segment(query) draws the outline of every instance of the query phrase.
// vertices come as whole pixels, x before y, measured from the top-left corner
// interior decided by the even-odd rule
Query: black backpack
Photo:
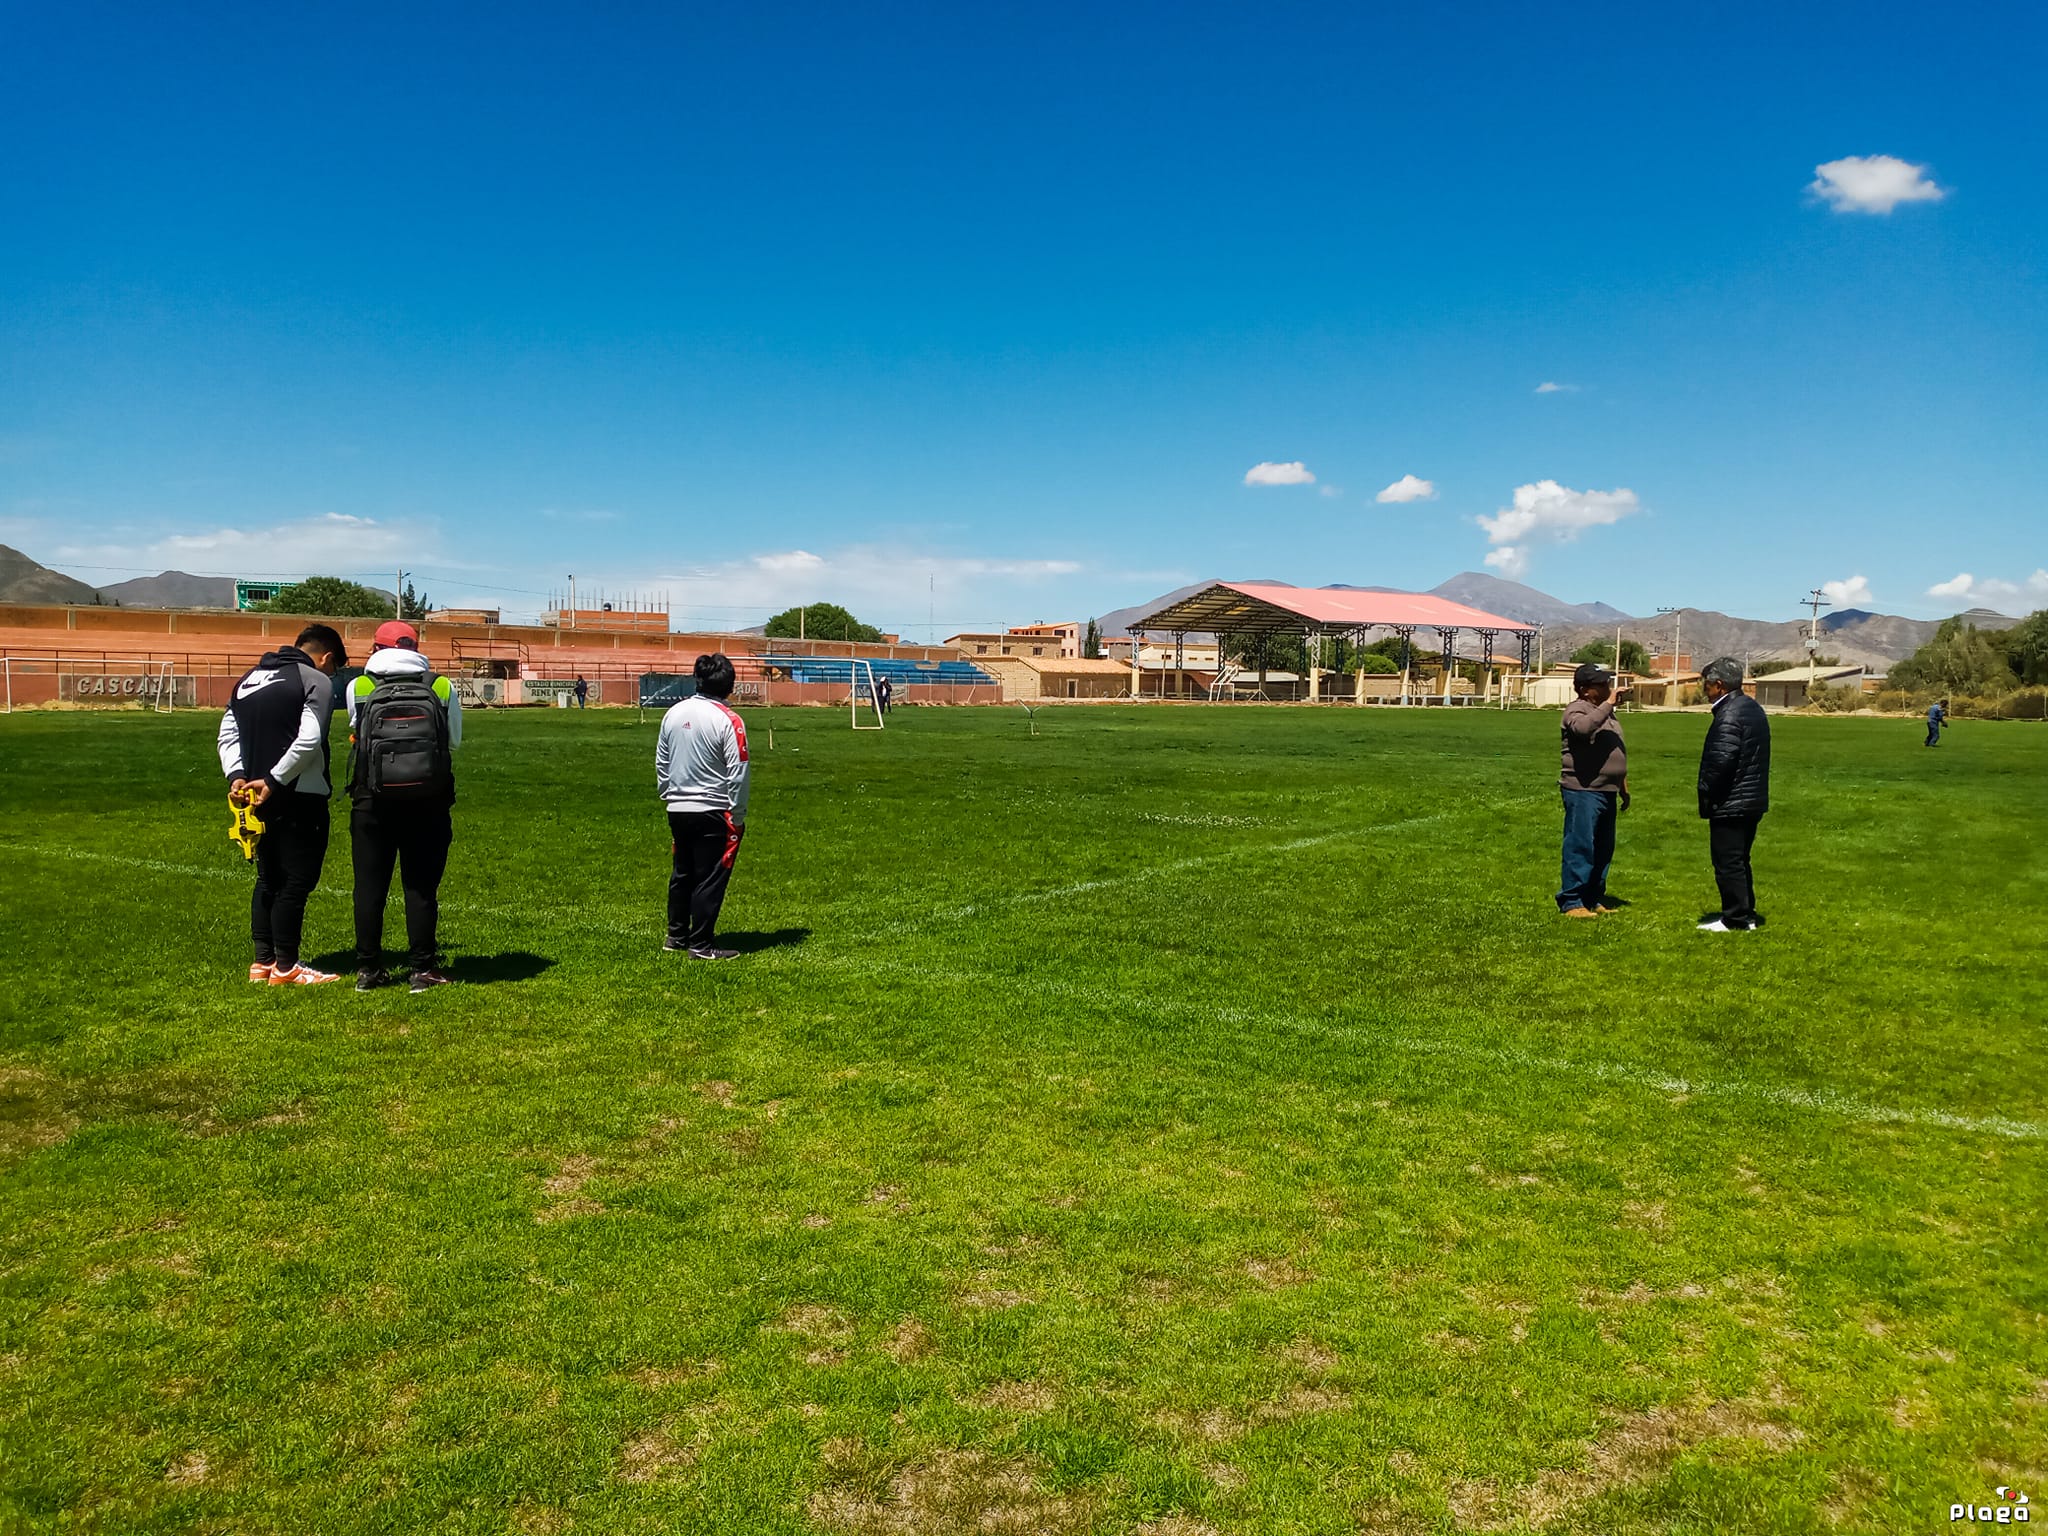
[[[435,675],[380,677],[358,711],[355,733],[355,770],[351,786],[357,794],[397,801],[427,801],[447,798],[452,794],[453,778],[447,707],[434,690]]]

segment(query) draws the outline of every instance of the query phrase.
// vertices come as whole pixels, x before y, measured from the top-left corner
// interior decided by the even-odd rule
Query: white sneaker
[[[1719,918],[1697,924],[1697,931],[1721,933],[1739,931],[1730,928]]]

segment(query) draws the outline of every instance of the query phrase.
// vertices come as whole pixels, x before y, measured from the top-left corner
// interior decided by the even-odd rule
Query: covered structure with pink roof
[[[1360,645],[1374,632],[1398,636],[1402,642],[1402,701],[1409,699],[1412,637],[1417,629],[1433,630],[1445,659],[1442,696],[1449,702],[1458,637],[1468,632],[1479,640],[1480,658],[1490,674],[1500,636],[1513,636],[1519,650],[1520,672],[1528,673],[1535,627],[1432,595],[1345,587],[1306,588],[1266,583],[1218,582],[1136,620],[1129,627],[1134,634],[1163,633],[1173,638],[1177,660],[1189,634],[1215,634],[1220,654],[1241,653],[1273,636],[1340,637]],[[1318,697],[1318,679],[1312,667],[1310,698]]]

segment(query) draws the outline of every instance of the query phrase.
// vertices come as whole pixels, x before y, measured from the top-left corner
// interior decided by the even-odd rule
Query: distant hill
[[[230,577],[201,577],[178,571],[167,571],[157,576],[137,578],[100,588],[100,593],[107,601],[133,607],[232,609],[235,605],[235,580]]]
[[[1591,640],[1612,640],[1618,626],[1625,638],[1639,641],[1654,654],[1669,652],[1673,631],[1672,615],[1638,620],[1605,603],[1567,603],[1531,587],[1470,570],[1437,585],[1430,593],[1524,623],[1543,625],[1543,651],[1548,660],[1560,659]],[[1697,665],[1718,655],[1768,659],[1805,659],[1805,622],[1750,620],[1710,610],[1680,609],[1683,649]],[[1919,620],[1845,609],[1821,618],[1823,652],[1879,671],[1912,653],[1934,635],[1940,620]],[[1123,636],[1138,618],[1199,592],[1220,578],[1212,578],[1098,618],[1104,637]],[[1987,609],[1973,609],[1959,616],[1985,630],[2009,628],[2019,620]],[[1395,590],[1333,584],[1348,590]],[[1425,645],[1434,638],[1425,630]]]
[[[1767,621],[1736,618],[1720,612],[1680,609],[1683,649],[1696,667],[1719,655],[1752,659],[1805,659],[1807,625],[1803,620]],[[1824,654],[1840,657],[1845,664],[1864,665],[1880,670],[1910,655],[1933,636],[1942,621],[1913,619],[1848,610],[1821,619],[1821,648]],[[1546,626],[1545,651],[1553,660],[1594,639],[1613,639],[1615,624]],[[1672,615],[1661,615],[1653,620],[1624,620],[1619,626],[1625,639],[1636,639],[1654,654],[1669,652],[1673,633]],[[1983,629],[2005,629],[2019,622],[2015,618],[1977,608],[1961,616]]]
[[[1549,625],[1580,623],[1612,624],[1630,619],[1630,615],[1603,603],[1568,603],[1531,587],[1479,572],[1465,571],[1429,590],[1431,594],[1523,623]]]
[[[0,601],[30,604],[56,604],[91,605],[101,600],[95,589],[85,583],[47,568],[12,547],[0,545]]]

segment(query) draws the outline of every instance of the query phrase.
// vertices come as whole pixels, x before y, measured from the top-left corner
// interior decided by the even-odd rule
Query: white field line
[[[1433,1055],[1549,1077],[1578,1076],[1666,1095],[1729,1099],[1809,1111],[1862,1123],[1907,1125],[2030,1140],[2048,1137],[2048,1125],[2004,1116],[1889,1106],[1825,1088],[1811,1089],[1759,1083],[1739,1078],[1686,1077],[1620,1063],[1577,1059],[1448,1040],[1402,1035],[1363,1025],[1346,1025],[1284,1012],[1209,1005],[1051,980],[948,970],[897,962],[879,963],[865,955],[841,957],[808,955],[797,960],[769,962],[777,969],[827,967],[883,975],[911,974],[977,987],[995,983],[1053,998],[1120,1010],[1143,1010],[1162,1018],[1181,1017],[1231,1026],[1288,1032],[1320,1040],[1357,1042],[1418,1055]]]
[[[1738,1099],[1812,1111],[1864,1123],[1921,1126],[2021,1139],[2048,1138],[2048,1125],[2001,1116],[1974,1116],[1951,1111],[1887,1106],[1827,1089],[1805,1089],[1754,1083],[1738,1078],[1687,1078],[1624,1064],[1573,1059],[1451,1041],[1390,1034],[1367,1026],[1335,1024],[1288,1013],[1208,1006],[1037,978],[1027,979],[920,966],[897,960],[878,964],[864,955],[838,956],[812,953],[787,963],[766,955],[758,962],[773,970],[829,968],[880,975],[912,975],[970,985],[999,984],[1092,1005],[1143,1009],[1163,1017],[1175,1014],[1238,1027],[1277,1029],[1323,1040],[1357,1040],[1419,1055],[1436,1055],[1550,1076],[1576,1075],[1665,1094]],[[240,870],[29,844],[0,844],[0,849],[113,864],[171,874],[240,881],[248,877]],[[603,908],[564,909],[447,903],[449,911],[543,923],[617,935],[621,923],[590,916]],[[1408,822],[1381,824],[1254,851],[1277,852],[1446,818],[1448,812]],[[344,900],[349,893],[323,884],[315,893]],[[1227,856],[1219,854],[1162,868],[1177,869]],[[1026,893],[1017,900],[1044,900],[1059,892]],[[1112,882],[1087,882],[1077,889],[1093,889]]]
[[[936,923],[965,920],[989,909],[1065,899],[1099,890],[1144,883],[1238,859],[1286,854],[1341,842],[1407,830],[1449,819],[1468,808],[1458,808],[1392,822],[1365,824],[1299,838],[1276,844],[1249,844],[1056,887],[1007,894],[936,909],[932,912],[889,925],[883,932],[909,931]],[[1497,802],[1488,809],[1515,802]]]
[[[515,921],[529,921],[617,936],[634,918],[651,912],[659,917],[659,907],[582,905],[577,907],[502,906],[461,901],[440,902],[443,911]],[[0,843],[0,851],[100,863],[183,877],[194,877],[247,884],[253,879],[248,864],[218,865],[183,864],[156,859],[29,843]],[[311,893],[316,896],[345,901],[352,899],[349,889],[322,882]],[[609,919],[592,915],[607,912],[619,914]]]

